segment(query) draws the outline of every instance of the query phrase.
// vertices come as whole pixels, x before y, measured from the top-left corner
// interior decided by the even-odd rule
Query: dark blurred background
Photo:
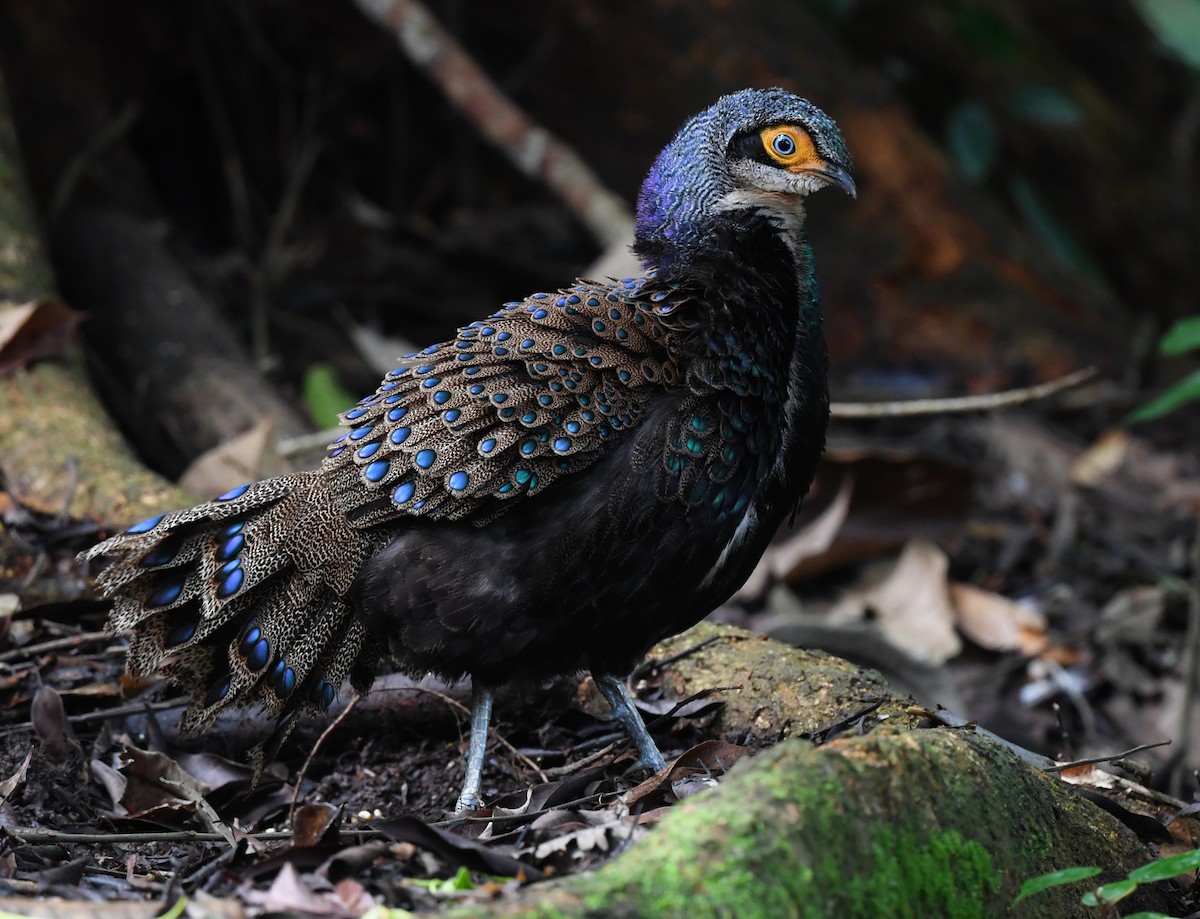
[[[647,164],[685,117],[737,87],[779,84],[812,98],[840,122],[856,160],[859,202],[815,200],[812,231],[827,304],[836,398],[898,398],[984,391],[1046,379],[1094,363],[1129,389],[1165,382],[1188,364],[1161,366],[1154,345],[1171,321],[1195,312],[1200,78],[1188,61],[1189,19],[1169,15],[1192,1],[1015,2],[846,0],[624,3],[523,1],[503,4],[436,3],[431,11],[507,96],[575,150],[631,206]],[[330,380],[356,398],[378,379],[349,334],[359,328],[424,344],[516,295],[569,282],[600,254],[600,245],[543,184],[522,176],[408,59],[394,35],[348,0],[315,3],[227,0],[179,3],[4,0],[0,5],[0,55],[24,156],[67,302],[92,316],[85,326],[98,382],[153,466],[176,474],[203,444],[147,420],[159,354],[132,345],[142,321],[127,315],[128,280],[111,280],[147,230],[232,331],[211,348],[248,365],[292,404]],[[120,214],[141,224],[128,238],[95,214]]]

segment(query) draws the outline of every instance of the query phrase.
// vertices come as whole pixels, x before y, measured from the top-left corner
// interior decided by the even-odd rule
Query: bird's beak
[[[830,185],[837,187],[853,198],[857,198],[857,190],[855,182],[846,169],[834,163],[819,159],[814,162],[807,163],[796,167],[794,171],[814,176]]]

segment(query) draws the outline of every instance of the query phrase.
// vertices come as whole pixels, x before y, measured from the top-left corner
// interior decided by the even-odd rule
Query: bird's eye
[[[801,128],[791,125],[776,125],[762,130],[759,135],[762,148],[773,163],[783,167],[791,167],[814,160],[819,158],[814,143],[808,134]]]

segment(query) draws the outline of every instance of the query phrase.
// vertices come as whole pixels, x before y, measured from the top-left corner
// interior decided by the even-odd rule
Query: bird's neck
[[[672,254],[660,266],[656,281],[676,285],[690,295],[661,320],[671,331],[667,344],[681,362],[689,391],[718,405],[717,415],[737,419],[753,448],[736,471],[747,499],[751,496],[765,516],[777,520],[800,499],[823,441],[828,412],[827,360],[818,292],[807,241],[799,225],[784,233],[770,215],[749,208],[713,225],[704,246]]]
[[[787,384],[798,358],[806,375],[823,388],[826,364],[820,300],[801,211],[785,222],[778,214],[751,207],[730,210],[714,220],[687,245],[665,243],[661,236],[638,238],[634,252],[656,270],[656,282],[683,289],[690,297],[662,320],[674,332],[671,343],[682,358],[696,362],[698,372],[715,371],[735,391]]]

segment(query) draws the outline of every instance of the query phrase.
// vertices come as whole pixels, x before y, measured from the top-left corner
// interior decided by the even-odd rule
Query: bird
[[[182,729],[199,731],[229,707],[260,706],[278,720],[262,755],[272,758],[300,715],[325,713],[347,678],[356,693],[366,693],[385,659],[404,672],[472,680],[472,706],[466,768],[455,812],[482,808],[481,779],[495,688],[587,671],[630,736],[643,766],[660,771],[666,762],[634,706],[625,678],[652,645],[697,623],[743,585],[777,529],[804,499],[822,453],[829,411],[827,350],[812,251],[805,232],[806,197],[826,186],[857,196],[846,145],[834,121],[814,104],[782,88],[732,92],[686,121],[654,161],[638,194],[634,251],[644,269],[634,278],[577,281],[512,301],[441,342],[404,357],[372,393],[346,412],[319,468],[241,485],[204,504],[143,520],[80,554],[82,560],[107,559],[94,583],[113,603],[108,627],[130,633],[126,668],[135,677],[161,672],[189,693]]]

